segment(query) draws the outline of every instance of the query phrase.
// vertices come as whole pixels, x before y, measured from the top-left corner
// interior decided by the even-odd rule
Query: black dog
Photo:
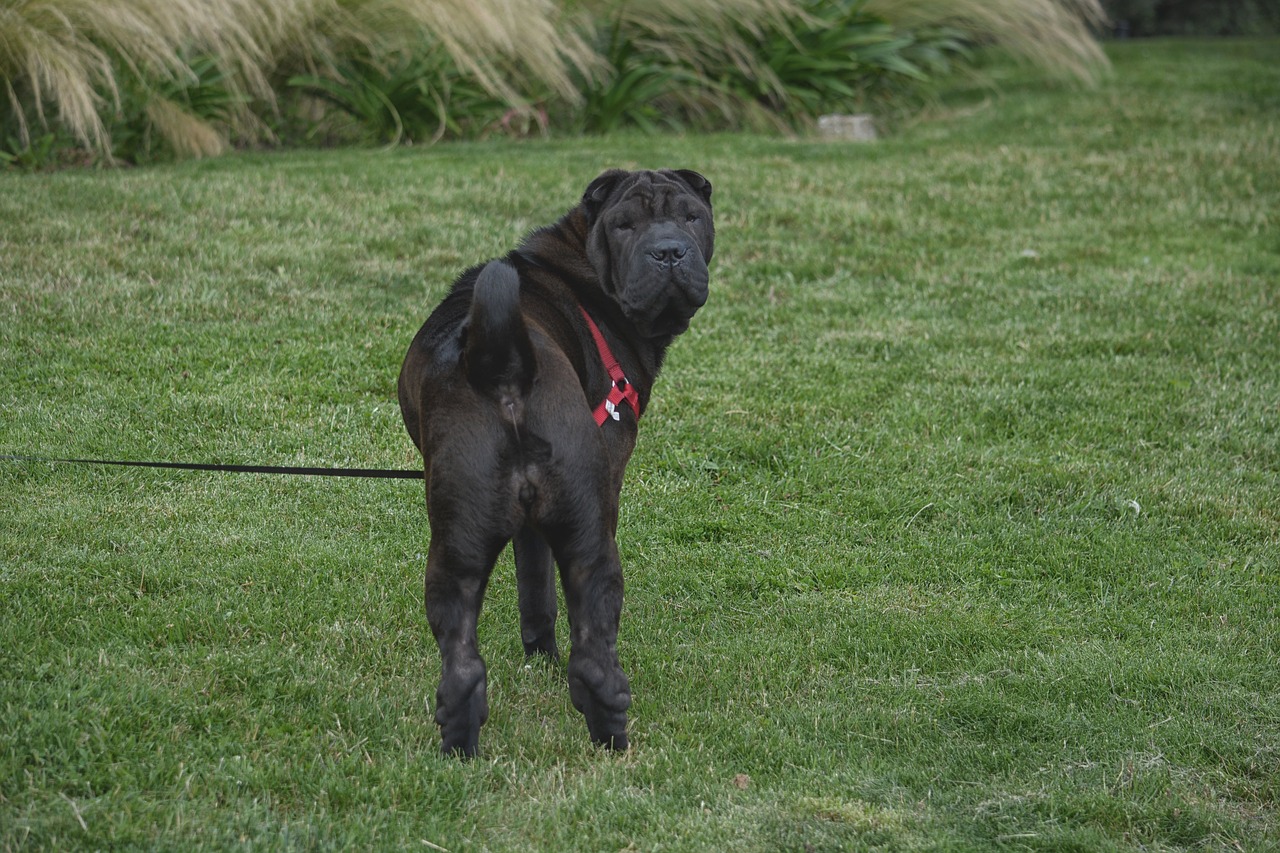
[[[513,540],[525,653],[557,656],[554,563],[558,565],[570,621],[569,688],[574,705],[585,715],[592,740],[613,749],[626,749],[630,688],[615,651],[624,586],[615,539],[622,474],[635,445],[637,428],[667,348],[708,298],[708,269],[714,242],[710,183],[695,171],[607,171],[590,183],[580,203],[553,225],[536,231],[506,257],[466,271],[416,335],[399,376],[399,398],[405,425],[424,458],[431,535],[425,578],[426,613],[443,658],[436,713],[445,752],[473,756],[487,711],[485,666],[477,650],[476,625],[489,575],[504,545]]]

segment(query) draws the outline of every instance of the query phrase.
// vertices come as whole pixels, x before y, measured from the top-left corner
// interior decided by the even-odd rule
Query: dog
[[[399,377],[398,395],[405,426],[423,458],[430,533],[424,588],[427,617],[443,662],[434,718],[441,729],[442,753],[473,757],[488,713],[485,666],[477,647],[477,623],[489,576],[501,551],[511,541],[515,558],[522,641],[527,655],[557,658],[555,567],[559,572],[570,625],[569,690],[595,744],[614,750],[628,749],[627,712],[632,694],[615,649],[623,597],[623,576],[615,539],[622,478],[666,350],[708,299],[708,266],[715,246],[710,181],[691,170],[630,171],[608,170],[589,183],[579,203],[554,224],[534,231],[511,253],[463,272],[412,341]]]

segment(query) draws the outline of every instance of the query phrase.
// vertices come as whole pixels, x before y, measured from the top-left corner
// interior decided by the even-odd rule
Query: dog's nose
[[[681,261],[689,251],[689,245],[685,242],[673,239],[658,241],[648,251],[649,256],[655,261],[662,265],[673,266]]]

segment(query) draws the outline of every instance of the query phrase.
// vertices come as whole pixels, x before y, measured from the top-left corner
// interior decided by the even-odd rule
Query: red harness
[[[639,396],[633,385],[629,382],[617,360],[613,355],[602,333],[584,307],[579,307],[596,344],[602,362],[612,382],[612,386],[606,397],[594,410],[594,416],[598,426],[603,426],[608,419],[619,420],[620,414],[617,408],[619,404],[625,401],[632,409],[638,421],[640,414]]]

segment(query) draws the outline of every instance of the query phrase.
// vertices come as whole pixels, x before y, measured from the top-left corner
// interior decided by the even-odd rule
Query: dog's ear
[[[586,208],[589,218],[593,220],[618,184],[629,173],[619,169],[611,169],[602,173],[589,184],[584,193],[581,204]]]
[[[691,189],[700,194],[704,201],[710,203],[712,192],[712,184],[708,179],[699,173],[692,170],[683,169],[681,170],[675,170],[675,174],[688,184]]]

